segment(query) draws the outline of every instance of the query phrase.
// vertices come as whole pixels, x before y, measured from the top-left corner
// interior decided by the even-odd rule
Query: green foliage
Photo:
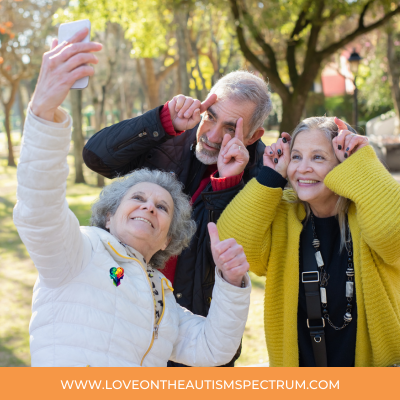
[[[310,93],[307,102],[305,113],[305,117],[325,115],[332,117],[335,116],[351,124],[353,120],[353,110],[354,98],[352,94],[348,94],[340,96],[326,97],[324,98],[322,94]],[[383,103],[377,104],[372,108],[367,107],[367,102],[359,97],[358,109],[359,115],[359,126],[364,126],[369,120],[390,110],[393,106],[391,102],[387,104]]]
[[[106,25],[110,22],[117,23],[124,29],[125,37],[132,45],[131,56],[137,58],[154,58],[165,57],[163,63],[165,67],[173,63],[177,55],[177,41],[175,35],[176,22],[174,18],[175,11],[183,9],[187,12],[188,20],[187,25],[188,45],[191,49],[188,71],[192,72],[191,89],[203,90],[203,78],[207,89],[211,89],[213,77],[216,73],[226,73],[228,65],[233,58],[241,57],[240,53],[236,55],[235,50],[238,46],[234,38],[235,34],[234,24],[230,23],[231,15],[229,7],[218,2],[186,0],[118,0],[76,0],[71,2],[67,8],[57,10],[52,23],[56,24],[81,19],[90,19],[92,26],[92,33],[105,31]],[[198,56],[199,71],[194,60]]]
[[[340,96],[326,97],[324,102],[324,106],[326,115],[331,117],[335,116],[345,121],[350,123],[352,122],[353,102],[353,96],[348,94],[346,95]]]
[[[370,115],[386,111],[392,108],[393,104],[389,80],[388,61],[386,55],[387,50],[386,35],[380,35],[376,43],[376,44],[366,56],[359,67],[359,75],[357,79],[357,85],[359,89],[359,98],[365,111],[364,112]],[[397,42],[398,47],[400,43]]]
[[[137,57],[157,57],[162,53],[166,51],[168,47],[166,39],[168,30],[172,22],[173,14],[165,6],[161,0],[149,0],[143,1],[119,0],[121,1],[107,0],[100,1],[94,0],[80,0],[75,2],[71,2],[69,7],[65,9],[59,9],[54,16],[54,23],[68,22],[80,19],[90,19],[93,32],[100,32],[104,31],[108,22],[116,23],[120,24],[125,31],[125,38],[131,42],[133,47],[131,54]]]

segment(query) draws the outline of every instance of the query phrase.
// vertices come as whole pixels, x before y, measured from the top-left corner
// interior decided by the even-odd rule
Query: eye
[[[213,119],[213,116],[211,114],[207,113],[205,115],[206,119],[211,120]]]
[[[315,154],[314,159],[319,160],[324,160],[326,159],[322,156],[320,155],[316,155]]]
[[[164,205],[160,204],[156,206],[158,207],[157,208],[162,210],[166,212],[167,214],[168,212],[168,211],[166,207]]]
[[[142,201],[144,201],[143,197],[140,195],[136,194],[132,196],[132,199]]]
[[[233,128],[226,128],[226,130],[227,130],[229,134],[235,134],[235,129]]]
[[[293,155],[292,155],[291,159],[295,160],[296,158],[296,160],[300,159],[300,156],[296,154],[295,154]]]

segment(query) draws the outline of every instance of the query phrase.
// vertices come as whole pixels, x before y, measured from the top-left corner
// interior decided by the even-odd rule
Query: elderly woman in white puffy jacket
[[[88,31],[83,30],[69,41],[58,44],[54,42],[51,50],[45,54],[37,86],[28,111],[18,171],[18,201],[14,211],[14,222],[39,272],[39,276],[34,288],[30,334],[32,366],[125,366],[166,366],[169,359],[191,366],[216,366],[229,362],[239,346],[248,314],[250,287],[247,271],[249,266],[242,249],[232,238],[220,243],[215,225],[209,226],[211,245],[216,266],[216,280],[210,312],[207,318],[194,315],[177,304],[170,283],[158,270],[171,255],[178,254],[188,245],[195,228],[190,216],[190,205],[179,184],[170,173],[156,171],[138,170],[106,187],[93,207],[91,227],[81,227],[66,203],[65,195],[68,170],[66,159],[70,147],[71,117],[59,107],[76,79],[93,74],[93,69],[90,65],[98,62],[93,53],[102,49],[99,43],[79,43]]]

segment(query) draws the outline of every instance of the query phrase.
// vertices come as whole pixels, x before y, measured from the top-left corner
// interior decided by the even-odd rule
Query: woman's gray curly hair
[[[179,255],[189,244],[196,230],[196,224],[191,218],[191,213],[192,209],[187,195],[182,192],[182,184],[170,173],[157,170],[151,170],[144,168],[133,172],[125,176],[114,181],[109,185],[103,188],[98,198],[92,207],[92,214],[90,222],[90,226],[95,226],[106,230],[107,215],[114,215],[122,199],[131,187],[137,184],[147,182],[156,184],[165,189],[169,192],[173,200],[174,206],[174,212],[168,234],[171,239],[170,243],[165,250],[160,250],[154,254],[149,263],[155,268],[160,269],[164,267],[167,260],[172,256]]]

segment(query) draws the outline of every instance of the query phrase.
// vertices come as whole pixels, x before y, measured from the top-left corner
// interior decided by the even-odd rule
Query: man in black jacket
[[[99,131],[88,142],[83,151],[84,161],[89,168],[109,178],[125,175],[135,169],[142,168],[158,169],[174,173],[184,186],[184,192],[191,197],[193,205],[193,217],[197,225],[197,232],[188,248],[177,258],[169,260],[163,272],[173,284],[177,302],[196,314],[206,316],[209,310],[214,282],[214,265],[211,253],[207,226],[208,222],[216,222],[224,209],[243,186],[258,173],[263,164],[262,158],[265,146],[259,139],[264,135],[263,123],[271,111],[271,101],[267,85],[264,80],[246,71],[235,71],[220,79],[212,89],[204,102],[180,95],[165,104],[138,117],[124,121]],[[243,163],[247,164],[244,173],[237,175]],[[228,366],[232,366],[240,354],[240,348],[237,354]]]

